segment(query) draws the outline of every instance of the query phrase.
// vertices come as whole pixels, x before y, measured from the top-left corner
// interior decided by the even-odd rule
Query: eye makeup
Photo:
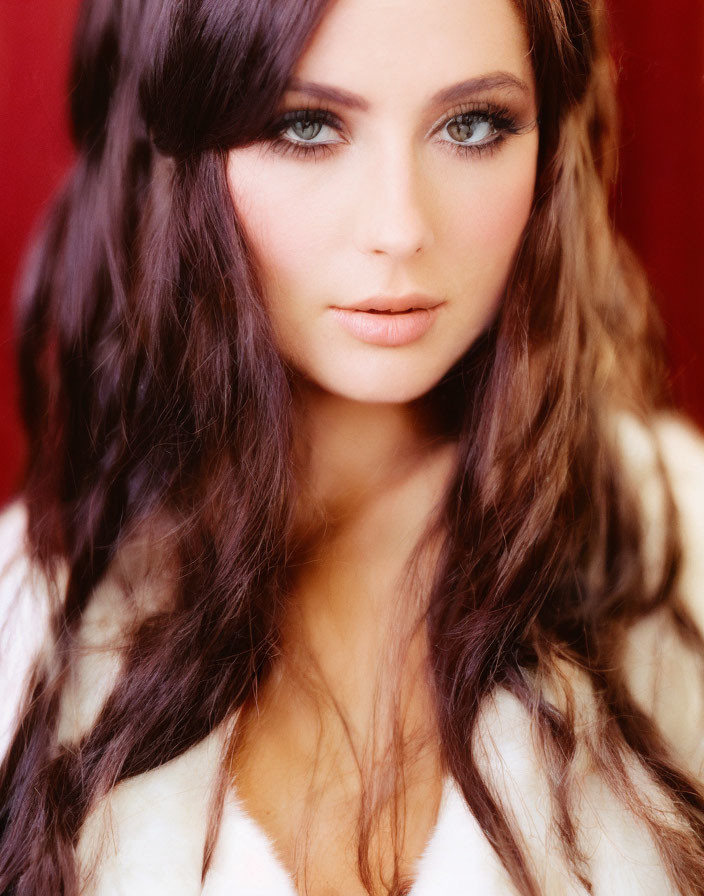
[[[482,156],[497,151],[508,137],[522,133],[534,124],[523,125],[509,108],[492,102],[473,102],[456,106],[431,129],[431,133],[448,135],[449,139],[440,140],[449,150],[464,155]]]
[[[430,134],[444,133],[447,137],[437,141],[451,151],[465,157],[470,156],[479,157],[485,154],[495,152],[509,136],[522,133],[534,126],[535,121],[523,126],[508,108],[491,102],[473,102],[455,107],[431,128]],[[317,159],[332,155],[337,147],[348,142],[344,136],[344,127],[339,117],[326,108],[321,107],[313,108],[309,107],[287,111],[269,125],[264,136],[273,151],[301,158]],[[315,142],[326,129],[336,133],[331,139]]]

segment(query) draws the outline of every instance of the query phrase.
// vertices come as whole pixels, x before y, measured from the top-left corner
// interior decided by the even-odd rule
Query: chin
[[[371,376],[369,371],[366,376],[342,379],[338,376],[327,378],[315,378],[318,387],[329,393],[348,400],[362,403],[387,404],[406,404],[414,401],[426,394],[438,383],[441,377],[424,377],[417,374],[411,377],[403,376],[391,378],[387,375]]]

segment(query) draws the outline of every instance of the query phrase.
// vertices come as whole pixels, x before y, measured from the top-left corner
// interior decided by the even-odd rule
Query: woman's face
[[[331,7],[296,68],[268,139],[229,151],[228,178],[232,197],[260,269],[267,307],[281,354],[306,378],[331,393],[366,402],[409,402],[428,392],[489,325],[496,313],[532,207],[538,146],[535,88],[526,33],[512,0],[338,0]]]

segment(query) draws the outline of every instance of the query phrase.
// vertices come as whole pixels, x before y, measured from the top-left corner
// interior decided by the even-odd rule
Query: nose
[[[424,181],[419,161],[412,148],[398,146],[376,151],[366,167],[364,187],[360,189],[357,199],[358,206],[358,247],[366,254],[387,256],[394,260],[406,260],[421,253],[433,244],[434,238],[431,222],[428,186]]]

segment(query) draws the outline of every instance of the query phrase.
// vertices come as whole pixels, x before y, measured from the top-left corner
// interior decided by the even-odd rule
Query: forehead
[[[510,73],[532,85],[533,78],[527,34],[513,0],[334,0],[295,69],[296,78],[303,81],[318,81],[355,91],[372,105],[389,101],[418,101],[453,82],[484,76],[499,71]]]

